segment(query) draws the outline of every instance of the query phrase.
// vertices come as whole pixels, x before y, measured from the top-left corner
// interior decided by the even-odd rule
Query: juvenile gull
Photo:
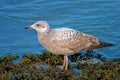
[[[68,67],[68,57],[66,56],[71,55],[75,53],[80,51],[81,50],[91,50],[93,49],[106,47],[110,46],[114,46],[114,45],[109,43],[101,42],[96,38],[92,36],[78,31],[73,29],[67,28],[58,28],[50,29],[49,24],[45,21],[39,21],[35,23],[30,26],[26,27],[26,29],[31,28],[31,29],[35,29],[37,31],[38,37],[39,42],[49,51],[55,54],[59,54],[64,55],[64,59],[63,66],[66,71]]]

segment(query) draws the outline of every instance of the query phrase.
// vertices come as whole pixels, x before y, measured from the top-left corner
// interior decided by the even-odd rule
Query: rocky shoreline
[[[84,54],[80,53],[70,56],[69,57],[71,61],[69,65],[69,68],[66,72],[65,70],[61,68],[57,68],[56,66],[58,65],[62,65],[63,61],[63,56],[61,55],[56,55],[51,53],[47,51],[43,51],[41,55],[39,54],[34,54],[34,55],[30,53],[26,53],[26,54],[22,56],[22,59],[16,63],[14,62],[19,59],[19,56],[17,55],[13,55],[0,57],[0,80],[120,80],[120,58],[116,58],[111,60],[109,60],[101,55],[102,54],[96,54],[96,53],[92,51],[88,51]]]

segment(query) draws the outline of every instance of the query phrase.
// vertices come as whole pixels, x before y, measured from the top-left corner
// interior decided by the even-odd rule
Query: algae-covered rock
[[[18,63],[14,64],[14,61],[18,59],[19,57],[18,55],[14,55],[6,56],[0,58],[0,80],[120,80],[120,58],[118,58],[111,60],[108,61],[107,58],[105,58],[101,55],[100,54],[98,55],[94,53],[88,51],[87,53],[83,54],[79,53],[71,56],[70,58],[72,62],[69,64],[69,68],[66,72],[66,70],[62,70],[58,68],[55,67],[58,65],[62,65],[63,61],[63,56],[59,55],[56,55],[51,53],[47,51],[43,51],[42,54],[34,54],[27,53],[24,55],[23,56]],[[102,61],[103,57],[106,61]],[[77,70],[79,71],[76,71]]]

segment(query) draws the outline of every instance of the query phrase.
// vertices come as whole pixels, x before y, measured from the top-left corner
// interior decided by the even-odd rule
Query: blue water
[[[65,0],[67,1],[62,0],[58,1],[52,0],[46,1],[48,0],[4,0],[0,1],[0,56],[3,56],[13,54],[18,54],[20,55],[28,51],[34,53],[41,53],[41,52],[46,49],[44,48],[38,43],[36,33],[34,30],[25,30],[24,27],[33,23],[39,20],[44,20],[49,22],[51,28],[60,27],[67,27],[76,29],[82,32],[84,32],[93,35],[102,41],[109,42],[115,44],[116,44],[116,46],[102,49],[94,50],[98,53],[100,53],[109,58],[111,58],[120,57],[120,0],[75,0],[77,1],[71,0]]]

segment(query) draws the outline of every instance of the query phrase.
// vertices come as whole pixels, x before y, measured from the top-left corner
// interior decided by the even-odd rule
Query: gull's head
[[[47,32],[49,29],[49,24],[45,21],[38,21],[33,24],[29,26],[25,27],[25,29],[34,29],[38,32]]]

